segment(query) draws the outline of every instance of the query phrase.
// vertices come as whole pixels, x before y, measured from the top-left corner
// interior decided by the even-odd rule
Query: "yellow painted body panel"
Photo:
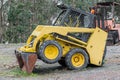
[[[72,27],[52,26],[38,25],[34,31],[32,33],[28,39],[25,46],[21,47],[20,50],[20,51],[25,52],[35,52],[33,53],[37,52],[37,47],[38,43],[40,45],[43,41],[50,40],[55,40],[62,46],[63,50],[62,53],[63,51],[62,57],[66,57],[65,56],[68,52],[70,49],[75,48],[83,48],[87,52],[89,56],[90,62],[92,64],[99,65],[97,66],[101,65],[103,55],[106,42],[107,37],[107,33],[104,31],[98,28],[84,28]],[[70,36],[68,36],[66,35],[71,32],[78,32],[87,33],[91,33],[91,35],[88,41],[86,42],[83,41]],[[58,37],[54,37],[51,33],[55,33],[59,34],[63,36],[66,36],[71,40],[75,41],[76,42],[78,43],[71,42]],[[49,52],[50,51],[46,50],[46,57],[50,58],[48,59],[53,59],[55,58],[57,54],[56,53],[58,52],[57,49],[54,49],[53,51],[55,50],[55,55],[51,56],[49,56]],[[52,49],[51,45],[50,47],[49,45],[48,49],[50,48]],[[78,63],[74,64],[77,65],[77,64]]]
[[[92,35],[91,36],[88,42],[88,44],[86,48],[87,51],[89,55],[90,59],[90,63],[96,64],[96,65],[100,66],[102,64],[102,60],[104,52],[105,47],[106,45],[107,33],[102,30],[98,28],[96,28],[96,29]]]

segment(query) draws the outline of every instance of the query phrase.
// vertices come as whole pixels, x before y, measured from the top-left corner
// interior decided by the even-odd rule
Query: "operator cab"
[[[56,6],[62,10],[57,17],[53,23],[53,26],[63,26],[78,27],[84,27],[88,28],[89,26],[89,28],[94,27],[96,26],[92,24],[94,24],[94,20],[93,22],[94,18],[94,15],[91,14],[86,12],[79,9],[75,9],[69,6],[67,6],[63,4],[61,5]]]
[[[62,10],[59,14],[54,21],[52,25],[55,26],[61,26],[76,27],[91,28],[95,28],[94,21],[95,15],[94,15],[90,13],[88,13],[82,10],[78,9],[76,9],[72,7],[62,4],[63,5],[58,5],[56,6]],[[89,38],[91,33],[87,33],[75,32],[69,32],[67,35],[71,36],[77,39],[81,40],[85,42],[87,42]]]

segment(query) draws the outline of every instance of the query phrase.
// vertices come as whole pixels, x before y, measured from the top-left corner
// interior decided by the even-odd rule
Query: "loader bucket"
[[[37,59],[37,55],[33,53],[20,53],[19,51],[15,51],[15,53],[19,66],[21,70],[27,72],[27,73],[31,73],[32,72],[35,65]]]

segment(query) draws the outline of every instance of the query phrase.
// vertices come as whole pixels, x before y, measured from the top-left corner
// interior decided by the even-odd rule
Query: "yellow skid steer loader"
[[[46,63],[51,64],[58,62],[60,65],[65,66],[69,69],[81,69],[85,68],[88,64],[94,64],[92,65],[102,66],[104,61],[104,59],[106,52],[106,45],[107,33],[101,29],[97,27],[95,29],[94,25],[94,21],[91,19],[94,19],[94,15],[90,14],[78,9],[74,9],[74,8],[63,5],[58,5],[58,7],[62,10],[58,16],[54,21],[52,25],[53,26],[42,25],[38,25],[36,28],[29,37],[27,41],[25,46],[22,47],[17,50],[15,50],[15,52],[19,65],[19,66],[22,70],[28,72],[26,73],[30,73],[32,72],[35,65],[37,59],[39,59]]]

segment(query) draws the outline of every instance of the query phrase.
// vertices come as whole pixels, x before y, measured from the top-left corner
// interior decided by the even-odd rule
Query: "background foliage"
[[[56,13],[60,12],[59,11],[55,4],[55,3],[60,0],[0,0],[0,42],[4,42],[8,41],[9,42],[14,42],[16,43],[21,42],[25,42],[30,34],[38,24],[45,25],[51,24],[51,21]],[[89,11],[89,7],[92,6],[96,5],[94,4],[100,1],[120,1],[118,0],[63,0],[63,2],[74,7],[80,8],[86,11]],[[117,10],[120,11],[120,9]]]

